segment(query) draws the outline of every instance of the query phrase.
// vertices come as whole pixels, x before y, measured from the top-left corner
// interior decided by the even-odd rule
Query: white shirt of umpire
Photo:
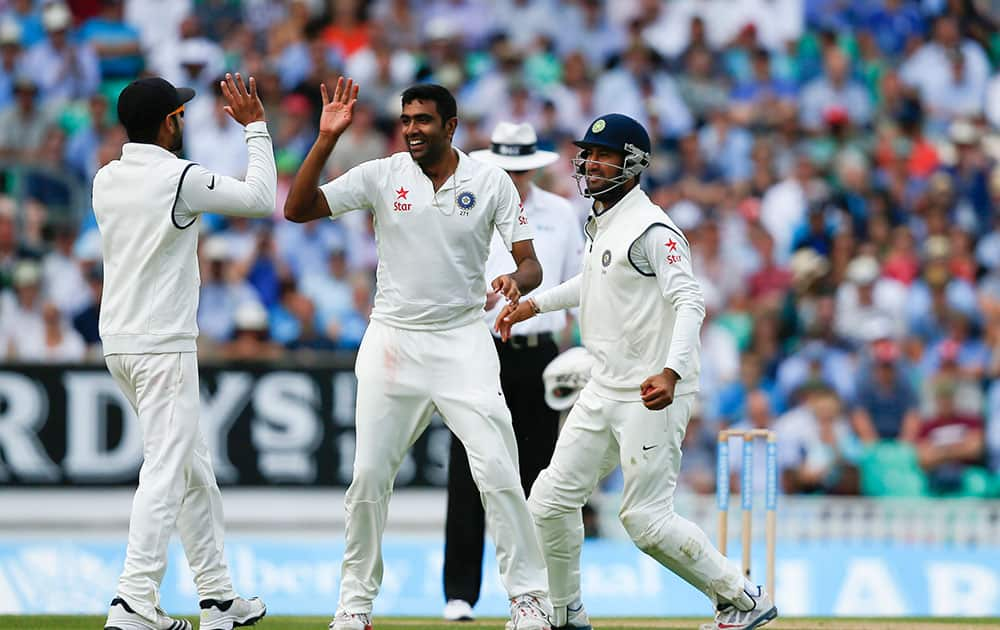
[[[102,239],[105,276],[100,328],[108,368],[138,418],[143,439],[144,460],[133,504],[125,563],[116,593],[141,615],[156,620],[159,585],[167,565],[167,546],[176,524],[201,599],[229,599],[236,596],[223,554],[223,507],[206,443],[198,425],[200,398],[195,341],[198,333],[196,319],[200,281],[197,262],[198,218],[203,211],[250,217],[268,217],[275,209],[276,171],[271,140],[264,122],[255,122],[245,128],[249,159],[246,182],[218,175],[154,145],[130,143],[123,147],[122,157],[101,168],[94,180],[94,209]]]
[[[533,242],[536,254],[543,271],[542,283],[534,290],[524,295],[525,299],[568,280],[580,272],[583,243],[583,232],[578,222],[576,212],[568,200],[531,184],[529,194],[524,203],[524,210],[534,230],[535,236]],[[560,332],[567,325],[567,311],[560,310],[544,313],[519,324],[515,332],[516,336]],[[502,238],[496,233],[492,239],[490,252],[486,267],[486,279],[516,271],[516,265],[509,251],[505,249]],[[492,330],[497,317],[505,302],[502,298],[484,316],[484,320]]]
[[[394,327],[423,330],[445,330],[466,325],[478,318],[484,308],[487,283],[485,267],[494,228],[508,251],[514,242],[532,239],[532,232],[513,183],[503,170],[473,159],[456,148],[460,159],[456,172],[435,192],[431,181],[407,152],[398,153],[386,158],[365,162],[319,188],[325,194],[333,219],[353,210],[368,210],[374,213],[376,243],[378,255],[377,286],[371,318]]]

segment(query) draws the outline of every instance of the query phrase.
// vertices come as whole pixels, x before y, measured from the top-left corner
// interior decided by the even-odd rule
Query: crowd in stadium
[[[257,77],[277,155],[280,188],[274,219],[255,222],[205,216],[202,225],[201,353],[222,360],[275,359],[357,348],[367,323],[377,261],[369,213],[352,213],[337,222],[290,223],[280,213],[291,179],[315,137],[321,84],[345,73],[362,85],[355,120],[326,167],[330,179],[363,161],[405,150],[398,130],[399,92],[414,82],[438,82],[457,94],[460,122],[454,143],[467,151],[488,146],[490,130],[501,120],[531,122],[543,147],[565,156],[543,174],[541,185],[573,201],[582,225],[589,209],[570,176],[572,144],[596,115],[617,110],[641,121],[654,137],[654,160],[641,185],[689,237],[706,302],[700,408],[688,432],[682,483],[701,492],[714,487],[714,429],[731,423],[777,428],[786,492],[1000,495],[1000,84],[1000,34],[974,0],[759,0],[755,1],[435,0],[0,0],[0,357],[7,362],[72,362],[100,359],[97,319],[102,283],[100,240],[90,206],[90,181],[99,167],[118,157],[126,136],[115,118],[116,95],[134,77],[152,73],[199,92],[185,112],[184,156],[220,173],[242,178],[246,165],[243,130],[223,113],[216,80],[228,69]]]

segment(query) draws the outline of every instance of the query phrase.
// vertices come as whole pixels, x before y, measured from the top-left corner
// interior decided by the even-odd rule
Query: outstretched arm
[[[190,165],[184,173],[174,211],[174,221],[180,227],[186,227],[199,213],[208,212],[255,218],[267,217],[274,212],[276,203],[276,168],[271,139],[267,129],[264,108],[257,94],[255,78],[249,77],[249,90],[237,72],[235,78],[229,73],[219,86],[227,103],[224,109],[234,120],[243,126],[248,149],[248,166],[245,181],[216,174],[197,164]]]
[[[323,103],[318,136],[311,149],[297,172],[284,206],[285,219],[300,223],[331,216],[330,208],[326,198],[319,189],[319,177],[340,136],[351,124],[359,87],[353,84],[353,80],[348,79],[345,86],[343,77],[339,76],[332,100],[328,95],[325,83],[320,86]]]

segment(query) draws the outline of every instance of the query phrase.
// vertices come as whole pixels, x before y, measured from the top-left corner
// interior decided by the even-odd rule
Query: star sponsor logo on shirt
[[[525,212],[523,201],[519,205],[519,210],[518,221],[520,225],[528,225],[528,219]]]
[[[393,206],[395,212],[408,212],[412,210],[412,203],[404,203],[399,200],[406,201],[410,191],[401,186],[399,189],[394,191],[396,195],[396,200]]]
[[[668,251],[669,252],[676,252],[678,243],[672,238],[664,244]],[[668,253],[666,260],[669,264],[673,264],[681,261],[681,256],[677,254],[672,253]]]

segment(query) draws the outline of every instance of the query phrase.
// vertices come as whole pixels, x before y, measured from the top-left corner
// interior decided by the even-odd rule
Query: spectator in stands
[[[936,412],[921,424],[916,439],[917,452],[920,465],[928,474],[932,490],[940,493],[955,492],[961,489],[963,473],[971,466],[981,466],[985,464],[985,446],[983,421],[980,414],[964,413],[955,406],[959,392],[958,383],[942,378],[933,387]]]
[[[13,357],[17,360],[27,362],[54,363],[77,363],[85,358],[86,346],[80,334],[70,326],[56,305],[48,301],[41,308],[41,319],[34,324],[18,330],[10,336]]]
[[[1,18],[0,23],[0,108],[6,107],[12,103],[14,96],[13,79],[25,71],[22,67],[24,51],[22,44],[22,29],[17,22],[9,18]]]
[[[124,0],[100,0],[101,9],[98,15],[86,21],[76,34],[79,41],[89,45],[96,53],[100,61],[100,72],[103,79],[131,79],[139,75],[145,64],[141,51],[139,30],[124,20]]]
[[[234,332],[233,339],[221,347],[220,356],[225,359],[236,361],[273,361],[281,358],[284,354],[281,346],[272,342],[268,338],[268,314],[266,309],[258,302],[247,301],[238,306],[234,315]]]
[[[856,440],[846,419],[842,416],[841,401],[833,390],[823,385],[809,384],[802,404],[775,421],[775,429],[781,437],[779,444],[779,455],[782,472],[782,485],[788,493],[857,494],[859,481],[857,469],[853,463],[858,455]]]
[[[890,338],[876,340],[870,347],[870,356],[858,372],[857,396],[852,415],[852,423],[855,433],[862,442],[869,443],[879,440],[892,440],[899,439],[911,442],[915,440],[920,424],[919,401],[901,366],[901,353],[898,344]]]
[[[23,161],[32,161],[43,144],[52,123],[50,116],[42,109],[38,97],[38,87],[33,78],[26,75],[15,77],[14,90],[15,99],[13,103],[0,111],[0,157]]]
[[[88,305],[73,317],[72,324],[74,328],[80,335],[87,347],[89,356],[96,359],[103,357],[101,350],[101,341],[99,331],[99,318],[103,289],[103,269],[98,265],[87,270],[86,274]]]
[[[713,430],[707,425],[701,412],[703,408],[700,404],[694,404],[681,447],[684,454],[678,479],[679,484],[701,494],[710,494],[714,490],[716,463],[715,459],[717,438]]]
[[[869,95],[866,89],[850,77],[850,60],[840,49],[830,49],[824,55],[824,74],[806,85],[802,90],[800,116],[802,124],[808,130],[817,131],[821,129],[824,116],[830,108],[837,107],[842,109],[853,124],[863,127],[871,121],[872,109]]]
[[[0,292],[0,338],[6,345],[5,354],[12,354],[17,358],[15,342],[18,336],[41,338],[41,334],[43,298],[41,288],[41,268],[37,261],[28,259],[18,261],[14,266],[11,278],[12,290]]]
[[[343,321],[353,310],[353,296],[347,267],[346,254],[342,248],[337,248],[329,256],[326,268],[307,271],[303,274],[300,285],[303,294],[315,304],[318,317],[325,336],[336,342],[341,335]]]
[[[41,90],[42,101],[59,103],[88,97],[98,90],[101,76],[98,59],[93,49],[87,44],[74,41],[70,34],[72,15],[64,3],[57,2],[46,5],[42,12],[42,19],[47,37],[29,48],[24,59],[24,63]]]
[[[762,390],[754,390],[747,395],[745,415],[730,428],[743,430],[760,429],[773,429],[774,420],[769,394]],[[759,496],[763,496],[768,481],[766,471],[766,440],[754,440],[754,446],[752,476],[753,482],[753,492]],[[729,461],[730,487],[733,492],[741,492],[742,456],[733,456],[742,453],[742,438],[734,435],[730,440],[730,456]]]
[[[242,303],[259,301],[257,294],[241,275],[237,266],[233,264],[232,255],[224,238],[220,236],[214,236],[205,240],[201,252],[204,261],[198,318],[199,329],[209,342],[222,343],[230,339],[234,331],[235,323],[234,318],[236,310]]]

